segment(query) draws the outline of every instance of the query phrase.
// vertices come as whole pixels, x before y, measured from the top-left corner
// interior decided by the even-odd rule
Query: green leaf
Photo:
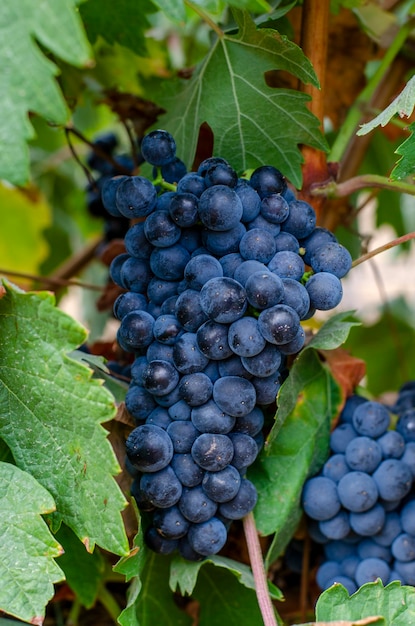
[[[158,623],[164,626],[190,626],[191,618],[179,609],[174,601],[173,593],[169,587],[170,558],[164,555],[158,555],[146,549],[144,568],[141,572],[141,577],[135,576],[130,587],[127,600],[127,606],[121,614],[118,620],[121,626],[153,626]],[[117,564],[116,571],[126,570],[131,571],[128,560],[124,560],[121,567]],[[138,557],[139,551],[133,558]]]
[[[396,150],[396,154],[400,155],[401,157],[393,169],[390,176],[394,180],[401,180],[415,175],[415,141],[414,139],[415,123],[411,123],[408,128],[410,135]]]
[[[351,311],[347,311],[335,315],[330,318],[325,323],[314,336],[307,345],[307,348],[311,348],[323,350],[332,350],[342,345],[347,339],[351,329],[355,326],[359,326],[361,322],[349,320],[348,319],[355,312]]]
[[[171,564],[170,579],[170,588],[174,591],[178,590],[183,595],[191,595],[196,585],[198,577],[201,567],[209,563],[218,567],[224,568],[236,576],[240,583],[249,589],[255,590],[255,583],[251,568],[244,564],[222,556],[214,555],[202,561],[196,562],[189,562],[179,556],[174,557]],[[282,600],[282,592],[268,580],[268,589],[272,598],[278,600]]]
[[[325,141],[318,128],[319,122],[309,111],[306,105],[308,97],[298,91],[268,87],[265,80],[265,73],[270,70],[286,70],[305,82],[317,85],[317,80],[311,64],[297,46],[271,29],[257,29],[247,13],[235,11],[239,31],[237,36],[224,35],[216,40],[209,53],[195,71],[190,80],[164,81],[164,87],[156,101],[169,112],[158,120],[158,125],[170,131],[176,139],[178,156],[190,167],[195,154],[200,126],[204,122],[208,123],[214,134],[214,153],[227,159],[238,172],[265,164],[276,165],[296,186],[301,187],[301,169],[302,157],[297,144],[308,144],[325,150]]]
[[[45,606],[54,594],[54,583],[63,580],[64,576],[54,559],[62,553],[61,547],[51,534],[41,515],[53,511],[55,506],[52,496],[30,475],[13,465],[0,461],[0,534],[2,541],[2,557],[0,561],[0,610],[34,624],[42,624],[45,613]]]
[[[1,35],[0,62],[2,69],[0,80],[0,91],[2,95],[0,106],[0,135],[1,139],[0,164],[0,177],[18,185],[26,183],[29,176],[29,157],[26,142],[35,135],[28,116],[29,112],[35,113],[57,124],[63,124],[67,121],[69,113],[54,76],[57,72],[57,68],[41,51],[39,43],[60,58],[73,65],[84,65],[89,61],[90,51],[76,8],[79,0],[44,0],[40,3],[27,0],[8,0],[0,4],[0,27]]]
[[[2,242],[0,248],[0,267],[5,269],[28,274],[38,274],[40,265],[46,258],[49,252],[49,247],[45,239],[44,230],[50,226],[52,221],[51,209],[44,197],[39,194],[24,194],[21,190],[8,187],[0,183],[0,205],[4,208],[1,221]]]
[[[88,364],[90,368],[94,371],[94,377],[104,380],[105,386],[111,393],[114,397],[115,401],[118,403],[125,401],[125,397],[129,387],[129,385],[125,382],[112,376],[109,369],[105,364],[105,357],[89,354],[81,350],[76,350],[70,353],[70,357],[81,362]]]
[[[118,0],[115,11],[113,0],[89,0],[80,5],[80,11],[90,42],[95,43],[99,36],[110,44],[117,43],[130,49],[138,55],[145,56],[146,50],[145,32],[151,25],[146,15],[155,11],[155,7],[151,0],[142,0],[138,2],[130,0]]]
[[[223,0],[193,0],[192,4],[206,11],[215,15],[220,15],[228,5],[241,9],[245,9],[252,12],[261,13],[270,11],[271,7],[266,0],[229,0],[226,2]],[[187,15],[185,3],[183,0],[154,0],[154,3],[172,20],[182,22],[186,21]]]
[[[186,13],[185,6],[183,0],[154,0],[154,2],[165,14],[169,18],[174,21],[185,21],[186,17]]]
[[[92,607],[96,600],[102,582],[105,569],[105,562],[100,552],[96,548],[92,554],[87,552],[84,546],[70,529],[66,525],[62,524],[56,536],[57,539],[64,549],[64,553],[59,560],[59,564],[64,571],[67,583],[76,595],[81,604],[87,608]]]
[[[329,448],[329,436],[331,420],[337,413],[341,399],[340,390],[329,372],[320,361],[314,350],[305,350],[295,362],[278,398],[279,409],[284,415],[281,425],[277,424],[271,432],[263,450],[256,462],[248,471],[248,476],[256,485],[258,492],[258,501],[254,512],[258,530],[262,535],[277,534],[268,557],[268,562],[272,561],[281,553],[295,530],[302,513],[300,505],[302,486],[309,475],[318,471],[327,456]],[[283,403],[287,397],[287,406]]]
[[[209,564],[201,569],[193,596],[201,603],[198,626],[238,626],[245,624],[252,626],[263,626],[263,620],[259,609],[255,592],[240,585],[237,579],[227,570]]]
[[[415,75],[408,82],[400,94],[378,115],[374,119],[367,123],[362,125],[360,129],[356,132],[359,136],[367,134],[379,125],[384,126],[390,121],[393,116],[397,114],[401,117],[410,117],[413,111],[415,104]]]
[[[92,552],[96,542],[107,550],[120,554],[127,553],[128,545],[120,510],[126,505],[125,500],[113,477],[120,469],[101,423],[109,420],[114,416],[115,408],[112,397],[102,386],[101,382],[93,379],[91,370],[68,357],[67,353],[85,341],[86,332],[76,321],[54,307],[54,297],[47,292],[24,293],[5,283],[5,293],[0,300],[0,435],[11,449],[17,465],[32,474],[53,496],[58,511],[51,517],[56,528],[62,520],[71,528]]]
[[[379,616],[384,619],[379,623],[388,626],[407,626],[415,622],[415,591],[413,587],[403,586],[397,581],[390,583],[385,588],[379,578],[377,582],[365,584],[354,594],[350,598],[346,589],[337,583],[321,594],[316,605],[316,617],[317,621],[344,620],[357,620],[373,616]]]

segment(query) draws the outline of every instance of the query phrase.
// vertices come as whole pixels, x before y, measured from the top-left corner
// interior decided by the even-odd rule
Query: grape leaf
[[[87,608],[92,607],[96,601],[100,586],[101,586],[105,569],[105,562],[100,552],[96,548],[92,554],[87,552],[84,546],[70,529],[63,523],[55,536],[64,549],[64,553],[59,560],[59,564],[64,572],[67,583],[74,592],[82,605]]]
[[[318,472],[328,453],[330,425],[333,418],[337,413],[341,400],[340,390],[329,372],[320,361],[314,350],[305,350],[295,362],[289,376],[292,398],[299,398],[279,429],[276,437],[273,431],[254,465],[248,470],[248,476],[256,485],[258,492],[258,501],[254,511],[257,527],[261,534],[268,535],[275,532],[275,538],[267,558],[269,562],[275,559],[280,554],[295,530],[301,515],[300,503],[302,487],[308,475]],[[282,406],[282,400],[280,395],[277,402]]]
[[[362,125],[360,129],[356,132],[359,136],[367,134],[379,125],[384,126],[390,121],[393,116],[397,114],[401,117],[410,117],[413,111],[415,104],[415,75],[408,82],[400,94],[380,113],[371,121]]]
[[[51,534],[41,515],[53,511],[55,506],[52,496],[30,475],[13,465],[0,461],[0,533],[2,544],[2,557],[0,561],[0,610],[34,624],[42,624],[45,611],[45,606],[54,593],[53,583],[63,580],[64,574],[53,559],[62,554],[62,548]]]
[[[319,123],[306,106],[308,96],[297,91],[268,87],[265,80],[265,72],[276,69],[287,70],[306,83],[318,84],[313,68],[299,47],[271,29],[257,29],[247,12],[234,11],[239,30],[236,36],[225,34],[217,39],[206,58],[199,64],[190,80],[164,81],[164,87],[153,97],[168,112],[158,120],[158,125],[170,131],[176,139],[178,156],[190,167],[195,154],[200,126],[206,121],[214,133],[214,153],[227,159],[237,171],[241,171],[264,164],[274,165],[282,171],[296,187],[301,187],[301,169],[302,157],[297,144],[307,144],[324,150],[326,145],[319,129]]]
[[[415,622],[415,591],[413,587],[407,586],[401,586],[400,582],[395,581],[384,587],[379,578],[377,582],[364,584],[357,592],[350,596],[345,588],[339,584],[335,584],[320,595],[316,605],[316,619],[321,621],[338,620],[356,620],[372,616],[383,616],[385,626],[406,626]]]
[[[411,134],[396,150],[395,153],[401,156],[391,173],[390,176],[393,180],[401,180],[410,176],[415,177],[415,141],[414,139],[415,123],[411,123],[408,128]]]
[[[255,583],[252,572],[250,567],[243,563],[238,562],[223,556],[214,555],[202,561],[196,562],[189,562],[179,556],[174,557],[171,564],[170,579],[170,588],[174,591],[178,590],[183,595],[190,595],[194,590],[201,567],[209,563],[218,567],[224,568],[235,575],[241,584],[250,589],[255,590]],[[278,588],[268,580],[268,587],[270,595],[273,599],[282,600],[282,594]]]
[[[54,76],[57,72],[57,67],[43,54],[38,43],[68,63],[81,66],[89,63],[90,51],[76,7],[80,0],[44,0],[39,3],[26,0],[11,0],[0,3],[0,30],[1,34],[0,61],[2,69],[0,80],[0,91],[2,95],[0,106],[0,135],[1,139],[0,162],[0,177],[18,185],[24,184],[29,179],[29,155],[26,142],[35,135],[28,116],[29,112],[35,113],[57,124],[63,124],[68,120],[69,113]]]
[[[311,348],[323,350],[332,350],[342,345],[348,338],[351,328],[355,326],[359,326],[361,322],[347,319],[353,315],[354,311],[349,311],[345,312],[342,312],[331,317],[325,323],[311,339],[306,348]]]
[[[260,13],[267,12],[271,10],[269,3],[264,0],[229,0],[226,2],[222,0],[195,0],[193,4],[200,7],[204,10],[212,13],[218,15],[223,12],[226,6],[233,6],[238,8]],[[183,0],[154,0],[154,2],[168,17],[174,21],[185,21],[187,17],[185,3]]]
[[[114,416],[115,408],[112,397],[99,381],[92,379],[92,370],[68,357],[67,352],[85,342],[86,332],[81,326],[67,315],[55,308],[53,296],[47,292],[23,293],[5,282],[5,292],[0,301],[0,435],[10,447],[17,465],[32,474],[53,496],[58,510],[52,516],[52,522],[57,528],[62,520],[71,528],[92,552],[96,542],[107,550],[121,555],[127,552],[128,544],[120,511],[126,502],[113,477],[120,469],[101,423],[109,420]]]
[[[138,55],[144,56],[146,53],[145,30],[151,27],[147,15],[157,10],[151,0],[141,0],[137,2],[129,0],[118,0],[115,10],[113,0],[89,0],[80,6],[80,13],[90,41],[94,44],[100,35],[110,44],[116,43],[128,48]]]
[[[255,592],[240,585],[236,578],[228,570],[208,564],[201,569],[193,596],[200,602],[199,626],[235,626],[246,624],[250,626],[263,626],[264,622],[259,609]]]

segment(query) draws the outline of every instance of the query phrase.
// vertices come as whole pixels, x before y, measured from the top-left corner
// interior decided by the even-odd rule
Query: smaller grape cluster
[[[395,579],[404,584],[415,585],[415,382],[409,382],[401,387],[395,406],[389,407],[356,394],[349,397],[341,414],[339,422],[332,432],[330,441],[331,453],[318,475],[311,478],[305,483],[302,496],[303,509],[309,518],[310,535],[317,542],[323,544],[325,559],[317,571],[316,580],[321,589],[326,589],[336,582],[343,584],[351,594],[364,584],[380,578],[385,585]]]
[[[177,549],[189,561],[217,553],[224,546],[231,521],[243,518],[256,505],[257,495],[254,485],[246,478],[246,469],[255,461],[263,441],[264,408],[274,403],[286,368],[286,357],[301,350],[306,336],[300,322],[311,317],[316,309],[328,310],[338,304],[342,296],[341,279],[352,265],[350,255],[328,230],[316,227],[316,216],[310,204],[297,199],[280,172],[272,166],[259,166],[248,180],[239,177],[226,160],[215,156],[203,161],[196,172],[188,172],[176,154],[175,139],[163,129],[148,133],[141,142],[142,157],[156,169],[154,183],[142,176],[117,176],[104,181],[101,201],[111,215],[132,218],[132,224],[125,236],[126,252],[115,258],[109,269],[114,282],[126,290],[114,302],[114,315],[120,322],[117,338],[120,346],[136,356],[131,368],[132,378],[125,405],[137,424],[126,441],[128,465],[135,478],[131,489],[140,509],[152,513],[152,523],[146,533],[147,544],[157,552],[168,553]],[[178,182],[167,191],[166,181]]]

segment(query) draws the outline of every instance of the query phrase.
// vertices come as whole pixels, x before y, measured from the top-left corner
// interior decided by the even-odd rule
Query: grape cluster
[[[119,176],[106,180],[102,188],[102,202],[111,215],[121,215],[134,220],[125,237],[126,252],[113,259],[109,272],[114,282],[126,290],[114,302],[114,315],[120,322],[117,339],[122,348],[135,354],[125,405],[137,424],[126,441],[128,465],[134,477],[132,493],[142,511],[153,511],[151,527],[146,532],[146,541],[152,549],[165,554],[177,549],[186,559],[198,559],[218,552],[225,543],[230,522],[244,517],[255,505],[257,497],[255,487],[244,475],[256,458],[263,441],[264,408],[274,403],[286,365],[286,357],[300,351],[306,338],[300,322],[311,317],[316,309],[327,310],[337,305],[343,295],[340,279],[352,265],[350,255],[328,230],[316,227],[316,216],[310,204],[297,199],[280,172],[272,166],[259,166],[248,180],[241,178],[223,158],[211,157],[203,161],[196,172],[187,172],[177,156],[173,136],[161,129],[144,136],[141,146],[142,157],[155,168],[155,184],[142,176]],[[177,183],[167,192],[165,181]]]
[[[332,432],[330,441],[331,453],[319,474],[305,482],[302,497],[303,509],[310,519],[310,534],[315,541],[324,544],[325,561],[319,566],[316,579],[320,588],[326,589],[335,582],[341,583],[352,593],[363,584],[380,578],[384,584],[398,579],[403,584],[415,585],[415,496],[413,488],[415,483],[415,382],[408,382],[401,388],[395,406],[388,407],[378,402],[368,400],[356,394],[349,397],[341,414],[339,423]],[[392,429],[392,415],[398,416],[396,427]]]

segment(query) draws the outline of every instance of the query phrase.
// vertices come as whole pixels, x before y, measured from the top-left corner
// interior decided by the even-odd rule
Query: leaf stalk
[[[207,23],[218,36],[220,38],[224,38],[224,33],[221,29],[210,17],[203,9],[195,4],[189,0],[184,0],[184,4],[190,8],[201,17],[202,20]]]

